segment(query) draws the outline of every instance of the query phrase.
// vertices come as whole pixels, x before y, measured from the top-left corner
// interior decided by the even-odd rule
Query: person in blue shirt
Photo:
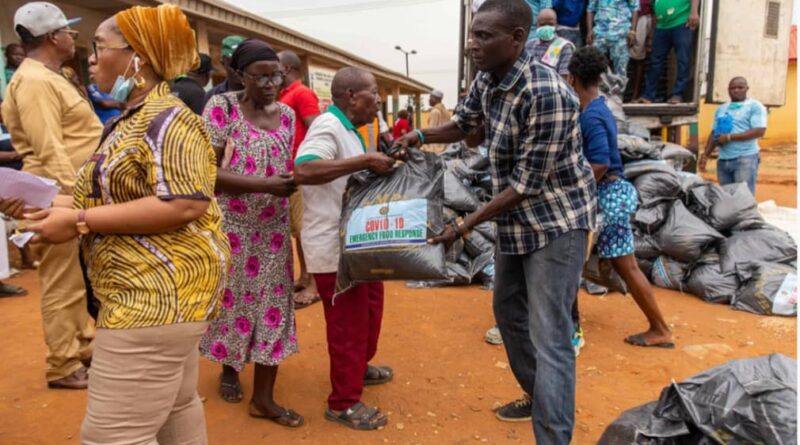
[[[597,183],[598,206],[602,221],[596,245],[600,259],[609,259],[613,268],[625,282],[635,301],[649,322],[649,329],[642,333],[629,336],[624,341],[635,346],[674,348],[671,332],[657,305],[651,285],[638,266],[634,253],[633,233],[630,220],[638,205],[637,190],[624,177],[621,157],[617,144],[617,129],[615,119],[599,92],[600,76],[607,70],[607,59],[601,51],[593,47],[584,47],[574,53],[569,65],[569,82],[579,97],[581,110],[580,123],[582,135],[584,156],[591,166]]]
[[[760,160],[758,139],[763,137],[766,131],[767,123],[767,109],[758,101],[747,97],[749,87],[746,79],[742,77],[736,77],[730,81],[728,90],[731,101],[720,106],[715,113],[714,124],[703,154],[699,158],[698,166],[701,172],[706,172],[707,159],[718,145],[720,148],[717,169],[718,180],[721,185],[740,182],[746,182],[751,192],[755,195],[756,184],[759,164]]]
[[[557,18],[557,22],[556,35],[573,43],[577,48],[581,48],[584,44],[584,38],[580,28],[580,23],[583,16],[586,11],[586,0],[552,0],[552,9],[556,10]]]
[[[87,92],[91,101],[96,114],[103,124],[121,114],[122,110],[126,107],[124,103],[116,100],[109,94],[100,91],[96,84],[90,84],[87,88]]]

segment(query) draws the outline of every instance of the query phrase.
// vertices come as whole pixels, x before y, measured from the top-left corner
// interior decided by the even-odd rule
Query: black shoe
[[[530,421],[532,417],[532,399],[526,394],[520,399],[509,403],[495,410],[497,418],[502,421],[509,422],[519,422]]]

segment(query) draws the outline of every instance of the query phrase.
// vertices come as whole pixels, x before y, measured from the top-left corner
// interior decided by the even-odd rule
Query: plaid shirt
[[[543,248],[547,243],[572,230],[595,230],[596,187],[591,168],[583,156],[579,119],[579,101],[571,89],[556,72],[532,59],[524,50],[510,72],[499,83],[487,72],[478,73],[462,106],[457,110],[454,120],[463,132],[467,132],[477,127],[483,119],[485,123],[495,195],[511,186],[518,193],[527,197],[520,205],[497,217],[499,251],[504,254],[528,254]]]

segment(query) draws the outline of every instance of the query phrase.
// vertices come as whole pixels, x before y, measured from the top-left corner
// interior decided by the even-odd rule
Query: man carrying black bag
[[[532,19],[530,6],[523,0],[487,0],[479,9],[472,22],[468,49],[479,70],[467,97],[452,121],[440,127],[413,131],[394,144],[402,148],[427,143],[451,143],[461,140],[483,120],[489,146],[494,198],[459,224],[455,222],[430,242],[450,244],[483,221],[496,220],[498,227],[494,311],[514,375],[526,393],[523,399],[500,408],[497,414],[509,419],[522,420],[532,417],[536,442],[540,444],[569,444],[574,423],[575,356],[572,344],[573,324],[571,309],[576,297],[589,235],[595,225],[596,189],[591,168],[582,155],[578,99],[563,79],[553,70],[532,59],[524,47]]]
[[[374,430],[386,424],[388,419],[376,408],[364,405],[360,400],[364,384],[386,383],[394,377],[391,368],[367,365],[376,352],[383,310],[383,285],[379,282],[360,284],[338,295],[334,306],[333,299],[340,252],[339,232],[342,212],[342,197],[350,175],[362,170],[369,170],[380,175],[391,174],[395,160],[380,152],[366,153],[366,145],[357,128],[374,121],[380,102],[376,80],[373,75],[363,69],[348,67],[338,71],[332,82],[331,88],[333,103],[327,111],[315,119],[298,151],[295,163],[295,182],[302,187],[304,211],[301,238],[309,272],[313,275],[323,302],[326,325],[332,389],[325,415],[326,419],[357,430]]]

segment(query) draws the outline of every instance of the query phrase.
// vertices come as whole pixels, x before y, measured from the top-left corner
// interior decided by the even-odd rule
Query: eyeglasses
[[[284,74],[280,72],[269,75],[263,75],[257,76],[250,74],[246,72],[241,72],[244,76],[249,78],[255,82],[257,86],[262,87],[266,86],[268,82],[275,86],[280,86],[283,82],[284,78]]]
[[[98,57],[98,49],[102,50],[105,49],[126,49],[131,46],[127,44],[109,44],[99,43],[93,40],[92,43],[92,47],[93,53],[96,60]]]

